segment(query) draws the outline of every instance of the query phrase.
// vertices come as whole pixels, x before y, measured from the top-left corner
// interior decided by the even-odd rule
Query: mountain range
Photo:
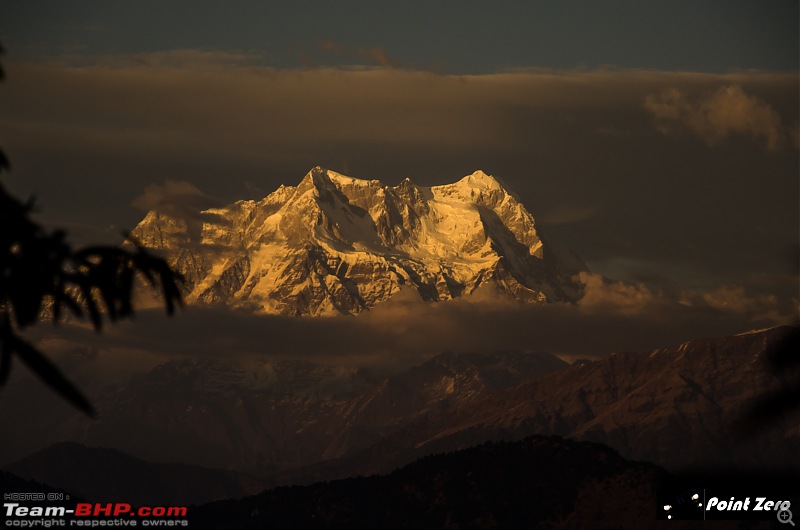
[[[799,472],[795,456],[800,450],[800,416],[789,398],[774,399],[799,384],[797,364],[776,371],[772,363],[776,351],[795,359],[800,329],[784,326],[734,336],[693,340],[675,347],[639,352],[619,352],[591,361],[567,363],[548,353],[442,354],[412,368],[384,378],[367,370],[294,362],[237,364],[231,360],[198,359],[166,362],[128,382],[108,389],[98,400],[99,419],[92,420],[58,411],[31,410],[23,392],[14,395],[18,408],[1,410],[2,420],[17,427],[1,440],[3,454],[21,457],[33,451],[29,439],[45,444],[68,440],[100,447],[110,447],[153,462],[179,462],[248,473],[267,485],[296,484],[389,472],[426,455],[468,448],[489,440],[519,440],[535,433],[603,443],[629,459],[652,462],[676,473],[699,467],[734,470],[771,469]],[[46,475],[24,475],[47,483]],[[28,440],[28,446],[18,446],[16,439]],[[45,469],[29,462],[26,469]]]
[[[393,187],[376,180],[361,180],[315,166],[296,186],[282,186],[262,200],[241,200],[225,207],[172,215],[152,209],[130,234],[141,245],[161,251],[186,280],[187,300],[192,303],[220,303],[261,313],[306,316],[356,314],[387,300],[403,288],[413,289],[423,301],[442,301],[469,295],[485,284],[524,302],[568,301],[577,299],[581,289],[572,276],[587,267],[573,254],[557,253],[538,231],[534,218],[517,197],[495,178],[479,170],[451,184],[422,188],[408,179]]]
[[[552,354],[503,352],[492,354],[442,354],[412,368],[387,377],[374,374],[369,369],[318,364],[302,361],[271,361],[220,359],[188,359],[165,362],[148,371],[106,389],[96,401],[98,416],[95,420],[60,410],[38,409],[24,387],[12,389],[11,397],[27,406],[0,411],[3,420],[18,426],[12,435],[0,440],[1,454],[25,456],[31,450],[30,439],[44,446],[66,440],[94,446],[111,447],[154,462],[181,462],[215,468],[238,470],[264,477],[285,470],[350,455],[381,439],[415,416],[450,410],[458,404],[475,402],[493,393],[552,373],[569,365]]]
[[[693,340],[676,347],[643,352],[618,352],[591,362],[575,363],[550,375],[490,394],[478,401],[454,407],[442,413],[432,412],[412,419],[380,441],[350,457],[283,474],[277,483],[290,483],[384,473],[429,454],[467,448],[487,440],[517,440],[533,434],[547,434],[602,443],[618,451],[625,458],[653,462],[673,472],[689,472],[696,468],[749,472],[754,470],[800,472],[800,465],[794,455],[800,454],[800,364],[797,359],[800,328],[783,326],[734,336]],[[771,360],[780,355],[794,358],[792,367],[778,369]]]

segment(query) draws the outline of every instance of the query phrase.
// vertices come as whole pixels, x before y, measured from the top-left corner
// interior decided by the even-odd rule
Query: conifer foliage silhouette
[[[160,290],[167,313],[171,315],[182,300],[180,286],[182,279],[164,260],[149,253],[129,237],[130,247],[92,246],[75,250],[67,243],[65,232],[58,230],[50,232],[32,220],[33,200],[22,202],[9,194],[0,181],[0,386],[8,380],[13,356],[24,363],[47,385],[76,407],[90,415],[94,414],[92,406],[80,391],[34,345],[23,339],[20,333],[43,319],[45,315],[57,325],[68,313],[78,319],[87,319],[96,331],[100,331],[105,320],[112,322],[133,316],[134,287],[137,279],[143,279],[155,289]],[[10,169],[9,161],[0,149],[0,175]],[[0,81],[4,80],[4,72],[0,63]]]

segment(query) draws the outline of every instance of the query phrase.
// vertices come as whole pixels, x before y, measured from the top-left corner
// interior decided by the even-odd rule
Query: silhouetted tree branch
[[[133,300],[135,280],[138,274],[162,294],[167,313],[171,315],[182,300],[179,284],[183,280],[164,260],[149,253],[128,236],[133,249],[105,246],[95,246],[74,250],[67,244],[64,231],[49,232],[30,218],[34,206],[32,200],[24,203],[10,195],[0,182],[0,312],[0,386],[7,381],[11,366],[11,358],[14,354],[48,385],[71,403],[88,414],[93,414],[92,406],[77,388],[40,352],[20,336],[19,332],[37,323],[49,311],[55,324],[63,319],[65,311],[79,319],[88,319],[99,333],[105,318],[112,322],[133,316]],[[0,173],[11,169],[8,160],[0,149]],[[4,74],[0,64],[0,80]]]

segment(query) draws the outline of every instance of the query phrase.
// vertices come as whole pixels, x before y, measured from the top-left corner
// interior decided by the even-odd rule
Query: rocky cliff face
[[[529,302],[575,300],[579,289],[570,277],[584,266],[561,262],[539,235],[533,217],[512,193],[492,177],[479,170],[450,185],[419,187],[407,179],[394,188],[377,181],[356,179],[317,167],[310,171],[296,187],[282,186],[261,201],[240,201],[224,208],[198,212],[206,219],[197,235],[184,219],[176,219],[151,210],[131,234],[143,245],[164,251],[173,266],[186,276],[190,302],[221,303],[267,313],[303,316],[354,314],[385,301],[404,287],[413,288],[425,301],[442,301],[468,295],[486,283],[519,300]]]

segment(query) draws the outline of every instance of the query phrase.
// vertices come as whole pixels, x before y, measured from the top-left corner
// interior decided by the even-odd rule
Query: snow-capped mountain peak
[[[465,176],[457,183],[473,189],[479,189],[483,190],[492,189],[499,189],[503,187],[497,179],[481,170],[477,170],[473,174]]]
[[[132,234],[143,244],[165,251],[172,264],[188,278],[189,302],[221,303],[249,307],[259,312],[309,316],[358,313],[388,299],[403,286],[414,287],[425,301],[441,301],[468,295],[486,282],[522,301],[570,300],[578,293],[570,278],[575,271],[564,269],[541,240],[532,215],[500,181],[480,170],[451,184],[423,188],[406,179],[396,186],[388,186],[377,180],[361,180],[316,166],[295,186],[282,186],[260,201],[239,201],[226,207],[198,213],[207,217],[200,234],[193,234],[187,221],[150,211]]]

